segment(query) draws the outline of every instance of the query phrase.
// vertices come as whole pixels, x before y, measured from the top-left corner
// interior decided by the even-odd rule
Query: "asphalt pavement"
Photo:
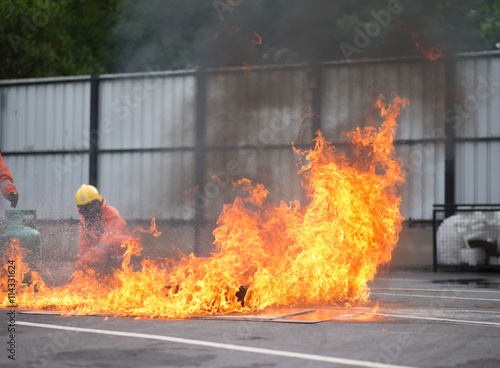
[[[371,284],[371,302],[368,306],[350,308],[318,305],[289,308],[273,308],[257,313],[174,320],[152,320],[102,316],[62,316],[54,312],[16,310],[13,315],[7,308],[1,311],[2,340],[4,348],[0,354],[0,367],[109,367],[113,368],[204,367],[378,367],[486,368],[500,367],[500,274],[409,272],[400,271],[378,276]],[[15,328],[15,339],[10,338],[9,324]],[[378,301],[378,310],[373,309]]]

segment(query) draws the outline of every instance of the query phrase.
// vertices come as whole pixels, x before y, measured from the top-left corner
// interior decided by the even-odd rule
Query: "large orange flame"
[[[305,152],[295,150],[302,162],[299,169],[308,198],[308,205],[302,205],[298,202],[273,204],[266,202],[268,191],[260,184],[253,184],[246,178],[233,185],[241,193],[232,204],[225,205],[214,232],[216,249],[210,258],[198,258],[191,254],[179,260],[162,259],[156,261],[144,259],[138,271],[131,264],[132,256],[140,254],[141,246],[138,238],[133,238],[122,245],[127,248],[121,269],[104,279],[91,273],[75,272],[69,284],[63,287],[47,287],[39,279],[36,293],[34,287],[18,289],[17,301],[20,307],[31,309],[53,309],[65,312],[94,313],[109,313],[148,318],[183,318],[200,315],[261,310],[269,306],[309,304],[317,303],[328,304],[358,305],[367,301],[369,296],[367,282],[373,279],[380,265],[390,262],[392,251],[396,244],[403,219],[399,212],[400,201],[395,187],[405,181],[400,160],[396,158],[393,142],[399,110],[410,101],[397,97],[387,104],[381,96],[376,103],[384,120],[379,128],[371,127],[358,128],[347,134],[357,156],[348,160],[347,154],[341,154],[318,133],[313,149]],[[153,221],[149,232],[154,233],[155,226]]]

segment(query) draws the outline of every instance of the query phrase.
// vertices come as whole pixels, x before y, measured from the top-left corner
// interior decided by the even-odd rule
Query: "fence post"
[[[99,75],[92,74],[90,80],[90,118],[89,151],[89,184],[97,187],[98,179],[98,157],[99,125]]]
[[[206,102],[207,74],[205,69],[200,69],[197,74],[196,97],[195,103],[196,105],[196,115],[195,120],[196,128],[195,145],[195,185],[198,190],[195,197],[194,206],[195,210],[194,219],[194,242],[193,253],[199,257],[201,238],[201,229],[204,224],[204,214],[205,210],[204,206],[203,195],[205,171],[204,167],[206,151],[206,144],[205,140],[206,134]]]
[[[456,143],[456,133],[455,129],[456,121],[455,103],[456,75],[456,60],[454,56],[450,56],[445,59],[445,116],[445,204],[446,206],[445,217],[449,217],[455,213],[455,165]]]
[[[433,221],[432,219],[433,227],[433,271],[437,273],[437,226],[436,222],[437,218],[437,212],[436,208],[433,208]]]

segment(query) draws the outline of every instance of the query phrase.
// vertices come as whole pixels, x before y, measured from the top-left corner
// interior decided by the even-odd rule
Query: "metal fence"
[[[453,105],[447,101],[446,62],[431,62],[422,58],[403,58],[264,67],[182,71],[0,81],[0,147],[21,195],[20,208],[36,208],[40,219],[61,220],[77,218],[73,200],[76,189],[85,182],[95,183],[107,199],[128,220],[145,220],[155,217],[160,220],[193,226],[199,239],[201,232],[209,230],[225,204],[235,198],[228,181],[245,177],[267,185],[271,201],[304,199],[291,146],[310,147],[315,130],[321,129],[327,139],[339,144],[346,141],[341,133],[370,122],[373,101],[380,93],[389,99],[393,93],[411,99],[411,105],[402,112],[395,143],[406,172],[406,183],[400,187],[402,215],[413,222],[432,223],[432,204],[446,201],[500,203],[500,159],[500,128],[498,118],[500,111],[500,52],[459,55],[454,74],[455,88]],[[450,113],[456,124],[454,135],[445,134]],[[212,181],[213,175],[224,177],[222,181]],[[454,155],[447,154],[446,147],[452,147]],[[449,196],[445,193],[446,177]]]

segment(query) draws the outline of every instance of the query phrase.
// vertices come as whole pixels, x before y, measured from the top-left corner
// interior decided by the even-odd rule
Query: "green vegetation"
[[[113,70],[116,62],[116,41],[112,31],[117,24],[119,0],[65,0],[61,1],[49,0],[0,0],[0,78],[18,78],[99,73]]]

